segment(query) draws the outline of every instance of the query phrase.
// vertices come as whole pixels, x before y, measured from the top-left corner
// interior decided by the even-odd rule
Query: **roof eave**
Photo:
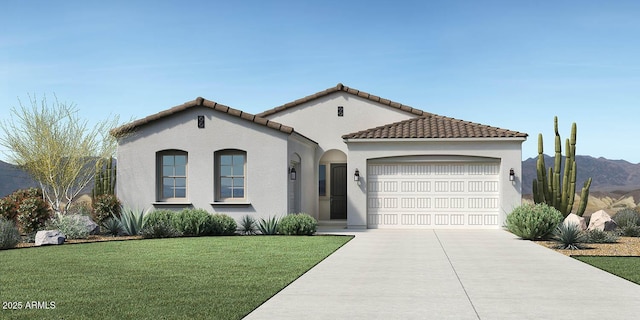
[[[406,112],[415,116],[421,116],[427,114],[425,111],[415,108],[390,100],[386,99],[346,86],[339,82],[336,86],[327,89],[307,96],[268,110],[258,113],[257,116],[262,117],[267,117],[272,115],[295,107],[308,102],[318,99],[336,92],[343,92],[387,106],[396,109]]]
[[[343,138],[344,143],[368,143],[372,142],[376,143],[383,142],[450,142],[472,142],[487,141],[491,142],[500,141],[525,141],[527,137],[491,137],[469,138]]]

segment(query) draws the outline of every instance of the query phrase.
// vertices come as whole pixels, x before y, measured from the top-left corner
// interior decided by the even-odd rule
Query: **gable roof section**
[[[131,132],[137,128],[155,121],[181,112],[191,108],[200,106],[209,108],[213,110],[231,115],[242,119],[248,121],[262,125],[272,129],[280,131],[284,133],[290,134],[294,132],[294,128],[261,117],[208,100],[201,97],[199,97],[194,100],[188,102],[132,122],[111,130],[110,134],[117,137],[117,136]]]
[[[421,110],[370,94],[366,92],[358,90],[345,86],[339,82],[335,87],[332,87],[325,90],[296,100],[258,114],[259,117],[267,117],[276,113],[293,108],[305,103],[328,95],[337,92],[344,92],[375,102],[394,108],[410,113],[417,116],[421,116],[426,113]]]
[[[453,139],[458,138],[526,138],[528,134],[518,132],[461,120],[458,119],[425,113],[422,117],[415,118],[349,134],[343,135],[342,138],[347,140],[354,139],[422,139],[429,138],[436,139],[449,138]]]

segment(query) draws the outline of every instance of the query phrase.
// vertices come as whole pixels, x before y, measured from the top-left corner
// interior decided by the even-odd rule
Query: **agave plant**
[[[277,216],[273,216],[266,219],[262,218],[260,220],[258,224],[258,230],[264,235],[273,235],[277,234],[278,230],[279,219]]]
[[[111,217],[104,220],[101,226],[105,233],[114,236],[118,236],[122,231],[122,227],[120,222],[117,218],[113,217]]]
[[[144,210],[136,210],[129,208],[123,208],[121,214],[119,218],[117,218],[122,228],[123,234],[133,236],[139,234],[144,226]]]
[[[553,233],[554,237],[554,240],[560,243],[558,246],[559,249],[573,250],[577,250],[583,247],[579,244],[585,240],[585,236],[583,232],[580,227],[576,224],[572,223],[562,223],[557,226]]]

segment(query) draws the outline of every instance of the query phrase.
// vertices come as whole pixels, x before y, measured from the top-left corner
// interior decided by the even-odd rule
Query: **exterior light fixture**
[[[354,175],[354,181],[358,182],[360,178],[360,174],[358,169],[356,168]]]
[[[290,181],[291,180],[296,180],[297,176],[296,178],[296,171],[294,167],[291,167],[289,170]]]
[[[509,172],[509,181],[514,181],[515,179],[515,173],[513,168],[511,168]]]

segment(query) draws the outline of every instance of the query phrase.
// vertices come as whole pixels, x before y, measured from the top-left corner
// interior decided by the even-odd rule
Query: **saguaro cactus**
[[[113,156],[108,159],[101,159],[96,162],[96,170],[94,187],[92,191],[92,197],[94,198],[97,196],[105,194],[115,194],[116,168],[113,164]]]
[[[545,203],[554,207],[562,213],[565,217],[571,213],[574,204],[577,172],[577,166],[575,161],[576,147],[577,127],[576,122],[572,124],[570,139],[567,139],[565,144],[566,154],[563,173],[561,170],[562,157],[561,140],[558,129],[558,119],[556,115],[554,119],[555,143],[555,150],[554,167],[546,168],[544,159],[542,134],[538,134],[538,157],[536,165],[537,173],[537,178],[533,180],[533,194],[535,203]],[[580,216],[583,215],[588,201],[589,189],[592,179],[589,177],[582,187],[579,206],[575,213]]]

